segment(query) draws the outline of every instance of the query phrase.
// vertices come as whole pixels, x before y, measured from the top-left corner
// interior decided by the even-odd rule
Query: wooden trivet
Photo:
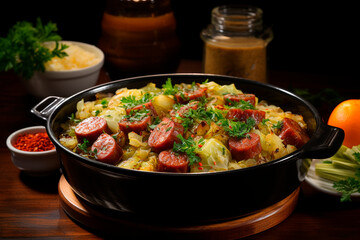
[[[293,211],[296,206],[299,194],[299,188],[283,200],[271,206],[246,216],[226,221],[213,223],[207,223],[203,225],[175,226],[159,225],[151,222],[147,223],[111,216],[94,209],[85,202],[77,197],[69,184],[66,180],[64,176],[61,176],[58,187],[61,205],[63,209],[68,215],[72,219],[95,231],[108,235],[115,235],[134,238],[141,237],[151,237],[173,239],[237,239],[255,234],[266,230],[280,223],[288,217]]]

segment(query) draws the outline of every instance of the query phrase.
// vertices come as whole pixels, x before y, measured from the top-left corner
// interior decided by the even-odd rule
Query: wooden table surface
[[[60,205],[58,191],[59,173],[45,178],[38,178],[30,177],[19,171],[11,162],[10,153],[5,144],[7,136],[17,129],[38,124],[35,118],[31,115],[29,110],[40,101],[28,95],[16,77],[10,73],[0,73],[0,107],[1,113],[0,124],[1,128],[0,155],[0,238],[68,239],[100,239],[104,237],[103,233],[97,233],[75,222],[65,213]],[[293,213],[281,223],[274,227],[262,232],[244,239],[314,239],[360,239],[360,202],[356,199],[349,203],[340,203],[339,198],[319,192],[305,182],[301,185],[299,201]],[[336,88],[342,94],[348,98],[358,96],[360,90],[337,86],[335,81],[327,76],[323,76],[301,73],[279,72],[270,72],[269,82],[275,85],[286,88],[290,86],[295,87],[304,87],[322,89],[324,85]],[[177,72],[199,72],[200,66],[198,61],[182,61]],[[103,71],[100,76],[99,83],[108,81],[108,75]],[[323,113],[325,120],[329,110],[325,109]]]

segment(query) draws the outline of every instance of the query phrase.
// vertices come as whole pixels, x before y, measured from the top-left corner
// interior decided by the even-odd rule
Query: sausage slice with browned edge
[[[244,100],[244,101],[248,102],[254,106],[255,106],[256,98],[257,97],[253,94],[226,94],[225,96],[224,94],[224,99],[227,105],[231,105],[231,101],[234,102],[240,102],[240,100]]]
[[[180,124],[173,121],[168,118],[163,118],[162,120],[155,128],[151,133],[148,140],[148,145],[153,148],[154,152],[159,152],[163,150],[169,149],[173,147],[174,142],[178,142],[181,140],[177,137],[179,134],[183,135],[184,131],[184,127]]]
[[[101,117],[89,117],[78,124],[75,129],[75,133],[78,141],[83,143],[84,139],[86,139],[91,143],[93,143],[98,137],[98,136],[104,132],[108,132],[108,130],[107,123],[105,119]]]
[[[136,107],[126,109],[126,113],[129,114],[132,112],[130,111],[145,109],[143,108],[150,110],[152,115],[155,116],[157,115],[156,111],[152,103],[153,102],[149,102],[142,104],[135,106]]]
[[[206,88],[201,88],[190,91],[185,91],[180,93],[176,93],[175,96],[177,102],[181,103],[185,103],[191,101],[189,100],[194,100],[202,97],[206,97]]]
[[[230,137],[229,140],[229,148],[233,158],[237,160],[237,161],[255,158],[255,157],[261,153],[262,149],[261,145],[260,138],[257,134],[253,133],[248,133],[246,137],[242,138]]]
[[[151,116],[149,115],[147,115],[142,118],[143,119],[136,120],[132,120],[124,118],[125,119],[120,120],[120,122],[118,123],[120,130],[124,131],[126,133],[133,132],[131,131],[138,133],[147,129],[147,126],[151,124]]]
[[[258,124],[265,118],[266,114],[265,112],[260,110],[256,110],[248,109],[244,110],[236,108],[234,108],[229,110],[226,116],[226,118],[236,121],[245,121],[250,117],[254,118],[256,123],[257,124]]]
[[[293,145],[298,148],[302,147],[305,143],[309,141],[309,137],[305,130],[294,120],[289,118],[284,118],[282,122],[282,127],[279,136],[283,141],[284,145],[289,145],[287,144]]]
[[[189,103],[180,107],[180,109],[176,111],[175,110],[171,110],[170,115],[174,117],[176,117],[176,115],[179,115],[180,117],[184,117],[185,114],[190,111],[190,109],[196,110],[197,108],[198,110],[199,102],[197,101],[193,101]]]
[[[158,167],[158,171],[165,172],[175,172],[184,173],[188,172],[188,158],[186,154],[184,154],[176,153],[171,150],[165,150],[167,151],[163,151],[159,154]]]
[[[114,165],[120,161],[123,154],[122,148],[118,145],[113,137],[106,133],[102,133],[93,144],[91,148],[91,151],[95,153],[95,156],[98,161]]]

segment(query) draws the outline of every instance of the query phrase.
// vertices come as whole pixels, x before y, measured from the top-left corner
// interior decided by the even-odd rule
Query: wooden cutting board
[[[255,234],[266,230],[280,223],[288,217],[293,211],[296,206],[299,194],[299,188],[283,200],[271,206],[251,214],[235,219],[220,222],[183,226],[160,225],[156,223],[142,222],[118,217],[110,216],[97,209],[91,208],[91,206],[76,196],[71,187],[63,175],[61,176],[58,187],[61,205],[63,209],[71,219],[85,226],[101,235],[107,236],[119,235],[117,236],[134,238],[141,237],[151,237],[173,239],[237,239]]]

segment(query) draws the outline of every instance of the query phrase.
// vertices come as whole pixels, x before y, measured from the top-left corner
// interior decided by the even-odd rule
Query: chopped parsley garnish
[[[88,149],[87,149],[90,145],[89,141],[86,139],[84,139],[82,144],[79,143],[78,146],[78,148],[82,151],[86,153],[88,152]]]
[[[282,121],[278,121],[275,125],[274,123],[272,127],[275,129],[279,129],[280,130],[283,126],[283,125]]]
[[[261,123],[264,125],[266,125],[266,122],[270,121],[270,119],[262,119]]]
[[[135,97],[135,96],[132,95],[125,97],[122,98],[121,101],[126,109],[135,107],[136,106],[147,103],[148,102],[153,98],[153,95],[149,93],[146,93],[141,97],[142,98],[137,100]]]
[[[254,110],[255,108],[250,102],[240,99],[239,103],[238,101],[233,101],[229,99],[226,99],[226,100],[229,104],[228,108],[236,108],[244,110],[250,109]]]
[[[224,111],[217,109],[212,109],[206,110],[204,105],[200,104],[197,109],[190,108],[181,116],[176,113],[176,118],[182,121],[182,124],[184,128],[184,132],[191,128],[194,124],[196,120],[205,121],[209,123],[214,122],[219,125],[223,127],[223,128],[230,136],[235,137],[244,137],[256,124],[255,118],[248,118],[246,122],[236,121],[232,121],[224,117]]]
[[[236,121],[232,121],[228,119],[225,119],[220,122],[223,129],[230,135],[228,136],[240,138],[246,137],[246,134],[250,132],[250,131],[256,124],[256,122],[254,118],[250,117],[245,121],[247,122]]]
[[[169,77],[164,85],[162,85],[162,86],[164,90],[164,95],[174,95],[179,92],[179,89],[174,86],[176,85],[172,85],[171,79]]]
[[[180,143],[174,142],[173,149],[174,152],[183,153],[185,153],[188,157],[190,167],[192,164],[197,163],[201,162],[201,160],[197,153],[202,145],[204,144],[205,140],[202,138],[197,142],[196,143],[192,137],[190,137],[187,139],[185,139],[180,133],[177,137],[182,141]]]
[[[351,201],[351,194],[356,193],[360,193],[360,168],[355,169],[355,177],[348,177],[344,180],[340,180],[336,182],[334,182],[333,187],[342,194],[341,198],[341,202]],[[356,162],[360,163],[360,153],[358,152],[354,152],[353,155],[355,159]]]
[[[359,164],[360,162],[360,152],[354,152],[353,155],[355,158],[355,159]]]
[[[82,155],[88,156],[91,157],[96,157],[97,151],[97,149],[96,149],[93,151],[89,150],[89,149],[91,145],[89,141],[85,138],[83,139],[83,143],[78,143],[77,148],[81,151]]]
[[[71,122],[75,123],[79,123],[82,121],[80,119],[76,119],[75,116],[75,115],[73,112],[69,118]]]
[[[193,118],[185,117],[185,118],[180,116],[178,113],[177,113],[175,117],[180,120],[181,120],[181,124],[184,128],[184,132],[185,132],[189,129],[194,125],[194,120]]]
[[[205,121],[210,124],[212,120],[213,121],[216,122],[222,119],[224,119],[223,113],[224,112],[218,109],[212,109],[206,110],[204,105],[200,103],[197,109],[190,108],[181,116],[177,113],[175,117],[183,122],[180,124],[182,124],[184,128],[184,132],[191,128],[194,124],[195,120],[204,121]]]
[[[101,104],[103,108],[107,108],[108,106],[108,100],[105,98],[101,100]]]
[[[54,57],[64,58],[68,54],[64,51],[69,46],[58,42],[62,39],[57,33],[57,24],[50,22],[45,25],[44,26],[40,18],[37,18],[35,27],[32,23],[25,21],[19,21],[9,30],[8,34],[5,38],[0,37],[0,71],[4,71],[13,70],[18,75],[25,79],[29,79],[33,76],[35,72],[45,72],[45,63],[49,61]],[[55,46],[52,50],[43,45],[44,42],[51,42],[55,40]]]
[[[124,116],[124,119],[126,119],[131,122],[138,121],[142,120],[143,119],[148,116],[149,116],[150,110],[145,108],[141,108],[143,109],[135,110],[131,110],[129,114]]]
[[[161,121],[162,120],[158,117],[157,117],[152,120],[152,124],[150,125],[149,126],[150,129],[155,129],[155,128]]]
[[[333,186],[336,190],[342,193],[341,200],[341,202],[344,202],[351,201],[351,194],[355,193],[360,192],[360,171],[358,168],[355,174],[356,178],[352,177],[349,177],[344,180],[340,180],[340,181],[334,183]]]
[[[201,83],[204,84],[205,84],[209,82],[209,79],[207,79],[203,82]]]

